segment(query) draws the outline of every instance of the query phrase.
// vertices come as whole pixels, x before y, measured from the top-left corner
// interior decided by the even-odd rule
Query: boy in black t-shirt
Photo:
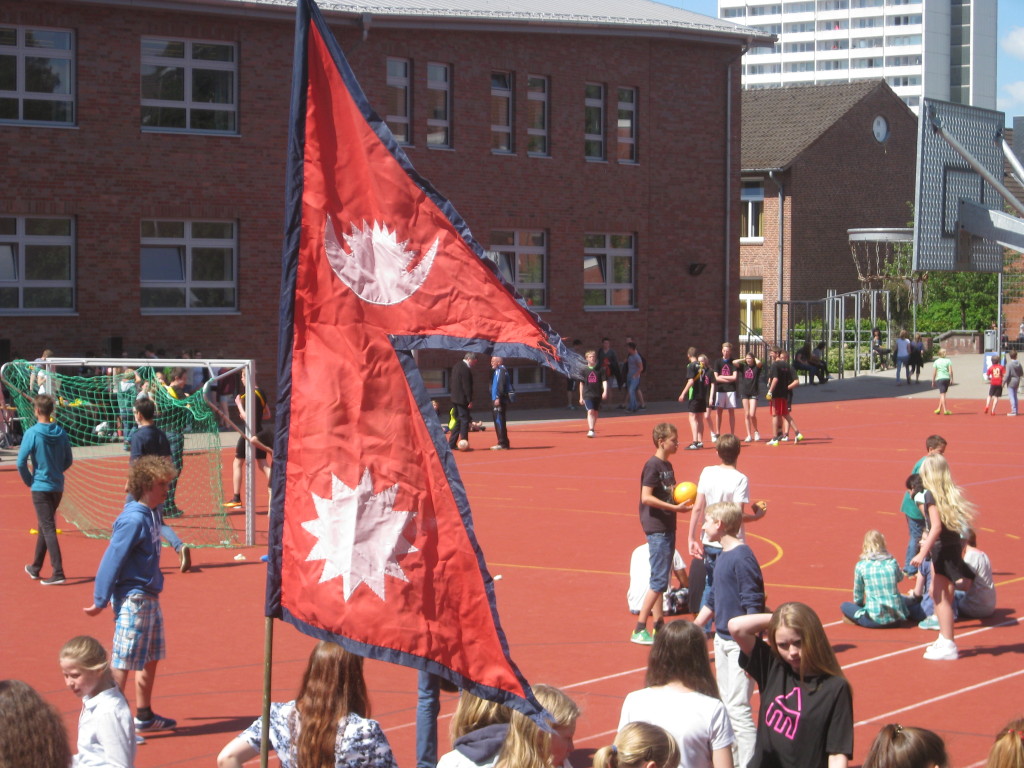
[[[766,444],[770,446],[777,446],[780,441],[788,440],[788,431],[791,427],[795,433],[795,442],[803,441],[803,436],[796,427],[791,415],[791,406],[792,390],[799,385],[799,379],[795,376],[788,360],[788,354],[779,347],[775,347],[771,350],[775,358],[769,369],[768,396],[771,402],[770,408],[776,435]]]
[[[687,352],[689,361],[686,371],[687,379],[682,391],[678,398],[679,402],[684,403],[689,414],[689,418],[693,440],[691,444],[687,446],[687,451],[703,448],[702,438],[704,429],[704,421],[707,408],[707,369],[700,361],[695,347],[690,347]]]
[[[588,350],[585,355],[588,368],[584,376],[581,388],[580,403],[587,410],[588,430],[587,437],[591,438],[595,437],[595,428],[602,401],[608,400],[608,381],[602,368],[598,363],[598,356],[596,350]]]
[[[647,645],[653,644],[653,635],[647,628],[647,621],[650,616],[654,617],[653,631],[657,632],[664,623],[662,596],[667,588],[675,549],[676,515],[692,507],[691,501],[676,504],[673,499],[675,484],[674,470],[668,458],[678,450],[678,432],[672,424],[660,423],[653,430],[652,437],[656,450],[644,465],[641,476],[640,521],[648,542],[651,573],[649,587],[640,609],[636,626],[630,637],[632,643]]]

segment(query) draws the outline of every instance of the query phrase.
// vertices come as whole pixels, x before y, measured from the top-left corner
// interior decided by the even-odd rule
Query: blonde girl
[[[750,765],[775,765],[781,768],[815,766],[819,768],[845,768],[852,757],[853,735],[852,692],[832,649],[819,618],[808,605],[793,602],[781,605],[774,613],[738,616],[729,621],[728,630],[742,652],[739,663],[757,683],[760,691],[760,708],[755,755]],[[766,631],[767,643],[758,636]]]
[[[959,656],[954,640],[954,583],[961,578],[973,579],[976,573],[962,560],[961,535],[972,523],[976,510],[964,497],[953,481],[948,464],[942,455],[928,455],[920,466],[920,476],[924,491],[916,495],[915,500],[925,517],[926,533],[919,552],[911,561],[912,566],[919,567],[927,556],[931,556],[933,572],[931,592],[940,631],[939,638],[925,650],[924,658],[931,660],[955,660]]]
[[[853,602],[843,602],[840,607],[846,621],[868,628],[892,627],[909,618],[908,609],[899,591],[898,585],[904,576],[902,570],[893,556],[888,552],[884,535],[872,528],[865,535],[860,558],[855,567]]]
[[[593,759],[593,768],[676,768],[679,763],[679,753],[675,739],[664,728],[645,722],[634,722],[621,727],[612,745],[603,747],[596,752]]]
[[[453,749],[439,758],[438,768],[473,768],[493,765],[508,733],[512,711],[501,704],[480,698],[463,690],[451,722],[449,735]]]
[[[1007,724],[998,734],[989,754],[985,768],[1024,768],[1024,718],[1018,718]]]
[[[681,620],[668,624],[656,634],[649,658],[644,689],[629,693],[623,703],[619,723],[620,732],[631,722],[653,723],[667,730],[675,740],[679,753],[679,764],[692,768],[732,768],[735,738],[726,707],[720,699],[719,690],[711,668],[705,635],[699,626],[689,621]]]
[[[496,764],[497,768],[558,768],[564,765],[568,766],[567,759],[573,748],[573,741],[579,709],[573,700],[560,690],[551,686],[540,684],[532,688],[537,701],[544,707],[553,733],[545,733],[527,716],[517,711],[512,711],[508,735],[500,751]]]
[[[128,703],[112,677],[106,651],[98,640],[90,636],[78,636],[67,641],[59,653],[59,662],[67,688],[82,700],[83,705],[79,720],[77,750],[74,760],[75,768],[106,766],[113,768],[131,768],[134,764],[136,745],[134,722]]]

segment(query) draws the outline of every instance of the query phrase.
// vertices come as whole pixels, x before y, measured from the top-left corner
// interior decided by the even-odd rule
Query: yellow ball
[[[676,504],[680,504],[686,502],[692,502],[696,499],[697,493],[697,487],[694,483],[686,481],[687,482],[681,482],[675,486],[673,493],[673,498]]]

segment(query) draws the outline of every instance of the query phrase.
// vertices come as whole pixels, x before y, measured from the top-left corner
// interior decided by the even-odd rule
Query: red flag
[[[299,0],[289,159],[289,204],[282,285],[279,424],[275,447],[267,615],[281,617],[314,636],[336,640],[358,653],[425,669],[479,694],[535,714],[538,710],[523,676],[511,661],[496,610],[492,582],[475,538],[464,488],[410,351],[417,348],[463,349],[538,360],[564,371],[567,352],[556,334],[546,327],[494,270],[449,202],[418,175],[384,124],[372,110],[313,1]]]

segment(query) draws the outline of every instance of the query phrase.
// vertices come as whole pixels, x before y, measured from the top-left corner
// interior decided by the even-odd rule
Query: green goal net
[[[241,541],[222,505],[222,442],[218,419],[200,390],[176,400],[158,379],[164,369],[153,367],[154,361],[123,361],[126,367],[106,368],[102,376],[78,366],[44,364],[18,360],[3,366],[3,378],[12,396],[11,401],[26,428],[35,422],[31,397],[42,392],[53,396],[56,404],[53,419],[69,434],[75,460],[67,475],[59,514],[89,537],[109,538],[113,521],[124,507],[129,458],[129,439],[136,429],[132,405],[139,396],[152,398],[156,406],[156,425],[165,432],[171,447],[173,462],[181,474],[171,489],[164,511],[165,521],[190,546],[237,546]],[[134,367],[133,362],[149,364]]]

